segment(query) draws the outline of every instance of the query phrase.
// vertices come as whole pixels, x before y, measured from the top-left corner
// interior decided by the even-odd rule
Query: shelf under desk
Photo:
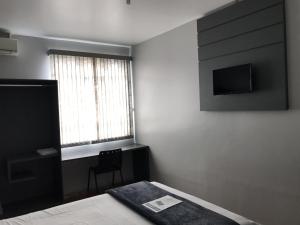
[[[28,181],[36,179],[36,177],[33,171],[27,166],[22,166],[25,168],[20,169],[20,168],[16,170],[15,167],[17,167],[23,164],[29,163],[33,161],[41,160],[46,159],[57,157],[60,155],[57,153],[44,156],[37,154],[39,153],[33,152],[28,152],[30,153],[17,154],[13,156],[11,156],[6,159],[7,165],[7,174],[8,180],[10,184]]]

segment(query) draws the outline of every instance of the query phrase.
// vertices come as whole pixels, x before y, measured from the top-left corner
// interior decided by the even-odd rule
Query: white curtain
[[[131,95],[129,61],[121,59],[112,59],[59,55],[53,54],[50,55],[52,78],[58,80],[60,118],[61,140],[63,146],[102,142],[132,137]]]

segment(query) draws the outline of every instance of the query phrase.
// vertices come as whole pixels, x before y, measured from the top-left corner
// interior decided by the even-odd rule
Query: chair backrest
[[[98,167],[99,167],[104,170],[120,170],[122,166],[122,150],[120,149],[115,149],[113,150],[103,151],[99,152],[98,161]]]

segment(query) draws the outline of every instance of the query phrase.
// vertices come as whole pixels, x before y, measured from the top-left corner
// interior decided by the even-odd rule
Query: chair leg
[[[88,180],[87,193],[89,193],[90,187],[90,177],[91,169],[89,168],[88,176]]]
[[[97,179],[97,175],[94,170],[94,176],[96,189],[97,193],[99,193],[98,183]]]
[[[115,175],[115,171],[113,171],[112,182],[112,188],[114,185]]]
[[[124,180],[122,170],[120,170],[120,174],[122,185],[124,184]]]

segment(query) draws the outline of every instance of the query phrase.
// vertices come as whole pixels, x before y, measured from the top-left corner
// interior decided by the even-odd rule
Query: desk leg
[[[149,172],[149,147],[146,147],[142,149],[137,149],[132,152],[133,165],[133,169],[134,181],[137,182],[142,181],[144,180],[149,181],[150,177]]]
[[[3,210],[1,202],[0,203],[0,219],[2,219],[3,215]]]

